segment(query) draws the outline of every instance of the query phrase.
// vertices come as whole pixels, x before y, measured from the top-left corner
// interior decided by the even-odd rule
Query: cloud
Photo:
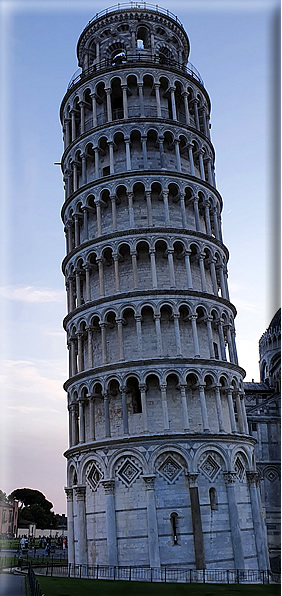
[[[62,386],[66,377],[65,362],[51,361],[37,361],[33,362],[26,360],[4,360],[1,365],[1,375],[6,396],[13,400],[13,406],[20,397],[22,403],[22,395],[27,394],[27,400],[36,398],[40,399],[40,403],[44,403],[44,400],[53,401],[58,399],[62,400],[66,399],[65,393]]]
[[[23,286],[17,287],[10,285],[5,286],[0,286],[0,296],[9,300],[32,303],[63,302],[65,301],[65,294],[64,290],[55,290],[47,288],[38,288],[31,286]]]

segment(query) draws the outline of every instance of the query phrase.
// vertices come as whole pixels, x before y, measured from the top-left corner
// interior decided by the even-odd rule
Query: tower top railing
[[[114,61],[106,58],[84,70],[78,69],[71,78],[68,85],[67,90],[69,90],[79,81],[94,73],[107,68],[115,69],[125,65],[142,64],[151,64],[175,68],[181,72],[187,74],[195,79],[204,86],[203,80],[200,74],[193,64],[189,62],[187,65],[175,61],[163,56],[154,56],[142,55],[142,52],[141,52],[136,54],[127,54]]]
[[[129,2],[119,3],[103,10],[95,14],[93,18],[89,21],[85,28],[85,29],[92,23],[98,19],[109,14],[125,9],[128,10],[140,9],[147,10],[151,10],[158,13],[162,14],[170,18],[176,22],[180,27],[184,29],[183,25],[180,21],[177,16],[172,13],[167,9],[165,9],[157,5],[152,4],[144,1],[138,2],[133,2]]]

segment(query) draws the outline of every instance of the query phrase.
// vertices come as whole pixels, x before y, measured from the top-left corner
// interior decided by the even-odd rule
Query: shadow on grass
[[[61,578],[54,578],[37,576],[41,588],[45,596],[132,596],[130,595],[139,596],[174,596],[211,596],[235,596],[241,594],[247,596],[275,596],[280,594],[280,585],[238,585],[232,584],[228,585],[212,584],[173,584],[138,582],[110,581],[81,579]]]

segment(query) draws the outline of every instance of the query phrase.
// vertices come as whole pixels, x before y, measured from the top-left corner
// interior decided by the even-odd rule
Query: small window
[[[210,503],[211,510],[216,510],[218,509],[218,505],[216,489],[212,487],[212,488],[209,489],[209,493]]]
[[[110,168],[111,167],[107,166],[103,168],[103,176],[105,176],[110,175]]]
[[[214,351],[215,357],[215,359],[219,359],[219,355],[218,346],[216,342],[213,342]]]
[[[178,519],[179,521],[178,514],[176,513],[172,513],[170,517],[171,527],[173,539],[173,544],[176,545],[178,544],[178,539],[179,541],[178,534]]]
[[[251,423],[251,427],[252,431],[253,431],[257,432],[257,423]]]

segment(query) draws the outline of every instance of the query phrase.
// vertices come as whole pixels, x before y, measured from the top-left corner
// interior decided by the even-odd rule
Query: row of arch
[[[65,149],[82,134],[98,126],[118,120],[134,118],[160,118],[169,119],[194,128],[210,139],[209,128],[209,113],[205,97],[199,89],[183,77],[179,78],[162,76],[156,73],[140,73],[139,77],[134,73],[122,77],[116,75],[107,79],[88,82],[87,87],[83,85],[70,99],[64,109],[63,126]]]
[[[126,373],[122,384],[116,375],[111,375],[104,384],[104,391],[101,383],[95,379],[92,380],[90,393],[87,386],[81,384],[78,393],[73,387],[69,394],[69,435],[70,447],[80,444],[111,438],[161,433],[168,434],[177,432],[186,433],[224,433],[249,434],[243,395],[239,388],[240,383],[237,378],[233,378],[229,386],[227,382],[228,375],[209,373],[199,374],[196,370],[185,375],[173,370],[165,371],[162,376],[156,371],[148,370],[143,375],[144,382],[140,383],[140,375]]]
[[[67,326],[69,352],[69,367],[70,377],[85,370],[103,366],[109,363],[154,358],[171,358],[175,357],[198,358],[227,361],[238,365],[234,324],[231,317],[227,317],[224,311],[220,317],[215,309],[211,309],[210,317],[203,306],[191,308],[188,304],[182,303],[177,309],[167,302],[161,304],[157,307],[148,301],[137,309],[134,305],[123,306],[118,314],[111,306],[102,314],[92,312],[89,318],[80,318],[76,323],[72,322]]]
[[[205,444],[200,446],[191,457],[190,452],[176,443],[169,446],[156,447],[148,453],[147,459],[137,448],[131,448],[115,450],[106,464],[104,460],[99,453],[84,455],[78,463],[75,459],[70,458],[68,462],[68,486],[85,485],[86,481],[86,475],[90,463],[95,463],[101,471],[104,479],[113,478],[118,467],[119,461],[125,457],[131,457],[138,460],[144,476],[148,476],[155,473],[158,468],[158,463],[159,459],[163,460],[167,456],[177,460],[179,458],[186,472],[194,474],[201,471],[199,468],[203,459],[209,456],[219,458],[223,472],[232,471],[235,469],[237,459],[239,458],[245,470],[250,472],[253,468],[253,464],[252,457],[248,449],[241,446],[236,445],[230,450],[216,442],[209,442],[208,446]]]
[[[209,147],[200,140],[181,134],[177,137],[172,131],[166,130],[162,133],[157,128],[147,126],[148,130],[142,131],[135,127],[132,131],[116,130],[111,134],[102,132],[96,140],[85,142],[82,147],[73,151],[73,155],[63,165],[66,199],[83,186],[102,177],[134,171],[145,170],[161,170],[177,172],[199,178],[215,188],[215,178],[212,152]]]
[[[118,242],[115,246],[105,245],[98,249],[89,249],[67,264],[65,271],[68,302],[68,313],[80,306],[104,296],[111,296],[130,291],[149,290],[192,290],[229,300],[227,269],[224,257],[218,250],[214,251],[204,245],[201,251],[199,244],[194,242],[189,242],[187,247],[179,240],[173,241],[171,248],[166,240],[157,239],[151,248],[146,240],[137,240],[132,248],[127,242]]]
[[[176,183],[169,183],[166,189],[158,182],[153,182],[147,190],[144,183],[138,181],[134,183],[131,191],[123,184],[117,185],[115,192],[107,188],[90,193],[78,198],[76,202],[71,204],[63,214],[68,253],[85,241],[107,234],[135,228],[150,227],[181,228],[179,229],[201,232],[223,243],[221,224],[220,207],[217,201],[212,197],[208,197],[201,191],[194,193],[192,188],[188,186],[181,193]]]

